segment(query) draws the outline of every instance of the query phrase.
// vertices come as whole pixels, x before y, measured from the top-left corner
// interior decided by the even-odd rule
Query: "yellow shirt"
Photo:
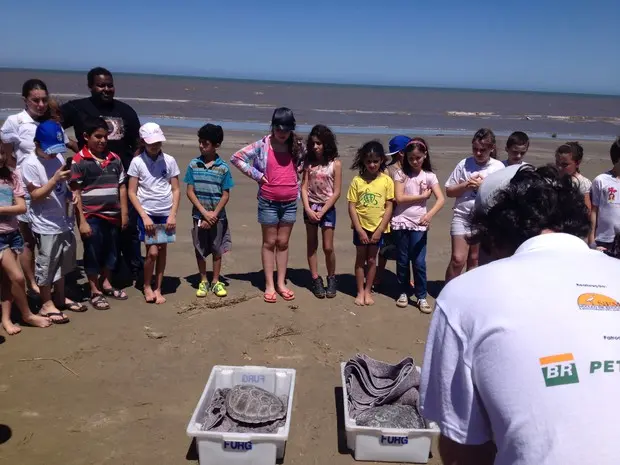
[[[353,178],[347,194],[347,200],[355,204],[356,209],[360,223],[363,229],[373,232],[377,229],[381,222],[385,213],[386,202],[394,199],[394,184],[392,179],[383,173],[380,173],[374,180],[368,182],[358,175]]]

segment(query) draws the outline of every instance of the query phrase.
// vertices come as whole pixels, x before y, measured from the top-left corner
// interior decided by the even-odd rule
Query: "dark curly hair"
[[[472,144],[477,141],[478,142],[490,145],[494,147],[490,154],[491,158],[497,159],[496,137],[494,133],[491,129],[487,128],[480,128],[474,135],[472,139]]]
[[[583,238],[587,237],[590,229],[589,213],[578,187],[568,175],[561,175],[557,168],[551,165],[535,168],[530,165],[525,165],[519,169],[507,186],[494,196],[495,204],[487,211],[474,210],[472,218],[472,235],[469,239],[471,244],[480,243],[482,249],[489,254],[512,255],[522,243],[546,230],[571,234]]]
[[[413,169],[408,160],[407,154],[411,152],[417,148],[420,151],[426,155],[421,167],[422,170],[428,172],[432,172],[432,166],[430,157],[430,153],[428,144],[423,138],[419,137],[414,137],[407,145],[405,149],[405,155],[401,163],[402,167],[402,171],[408,176],[413,176]]]
[[[339,156],[336,142],[336,138],[333,132],[326,126],[321,124],[317,124],[312,129],[308,136],[306,146],[306,164],[314,164],[319,163],[325,166]],[[312,139],[314,136],[323,144],[323,158],[319,161],[314,151],[314,145]]]
[[[360,175],[363,175],[365,171],[365,165],[364,163],[368,156],[372,154],[379,156],[381,159],[381,163],[379,172],[383,172],[385,170],[387,163],[387,157],[383,145],[378,140],[373,140],[368,142],[367,142],[358,149],[351,167],[352,170],[357,169]]]

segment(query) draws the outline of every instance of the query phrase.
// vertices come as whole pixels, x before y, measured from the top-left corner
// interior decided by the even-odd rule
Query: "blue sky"
[[[52,6],[48,1],[30,0],[25,3],[11,1],[4,5],[0,33],[0,66],[84,70],[98,64],[116,71],[306,81],[536,90],[620,94],[619,23],[620,1],[616,0],[472,0],[382,0],[286,0],[241,0],[221,1],[197,0],[107,0],[100,2],[65,0]]]

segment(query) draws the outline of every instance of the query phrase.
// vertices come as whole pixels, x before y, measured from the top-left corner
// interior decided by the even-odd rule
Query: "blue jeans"
[[[397,279],[402,293],[409,294],[410,286],[410,263],[413,263],[414,283],[414,293],[417,299],[425,299],[427,295],[426,250],[427,252],[427,231],[397,230],[391,233],[395,235],[397,247]]]
[[[104,268],[112,271],[116,268],[118,255],[118,246],[120,231],[120,227],[106,220],[96,217],[87,218],[88,223],[91,228],[91,236],[87,238],[82,238],[83,246],[83,262],[85,273],[90,276],[98,276]]]

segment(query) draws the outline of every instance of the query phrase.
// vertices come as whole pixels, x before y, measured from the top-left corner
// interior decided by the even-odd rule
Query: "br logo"
[[[620,303],[614,299],[604,295],[595,293],[587,293],[585,294],[581,294],[578,298],[578,306],[581,310],[607,311],[620,311]]]
[[[550,356],[539,358],[546,387],[549,387],[568,384],[574,384],[579,382],[578,374],[573,355],[569,353]]]

